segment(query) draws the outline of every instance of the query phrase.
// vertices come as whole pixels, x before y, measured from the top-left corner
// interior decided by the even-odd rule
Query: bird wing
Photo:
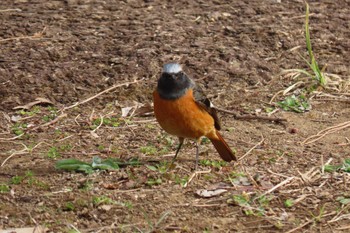
[[[218,118],[216,109],[214,108],[212,103],[210,101],[206,96],[202,88],[197,84],[196,84],[193,89],[193,95],[196,103],[199,107],[207,112],[212,116],[214,120],[214,124],[216,129],[219,130],[221,129],[221,124],[219,118]]]

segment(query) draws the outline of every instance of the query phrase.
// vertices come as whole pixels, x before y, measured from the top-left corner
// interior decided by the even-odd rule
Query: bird
[[[180,64],[176,63],[168,63],[163,66],[161,75],[157,82],[157,86],[153,93],[153,97],[154,111],[156,119],[160,125],[167,133],[178,137],[179,143],[172,161],[174,163],[183,144],[185,139],[194,139],[196,142],[196,159],[195,170],[197,170],[198,164],[200,140],[203,136],[207,137],[212,143],[223,160],[229,162],[237,159],[235,155],[227,143],[219,132],[221,125],[216,110],[201,88],[184,72]]]

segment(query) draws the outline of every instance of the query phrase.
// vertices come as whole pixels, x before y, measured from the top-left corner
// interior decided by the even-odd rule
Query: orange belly
[[[178,99],[174,100],[168,100],[162,99],[156,91],[153,93],[154,103],[154,110],[156,118],[159,123],[164,130],[170,134],[175,135],[179,137],[186,138],[190,138],[197,139],[203,136],[214,139],[217,139],[216,131],[214,125],[214,119],[205,110],[200,108],[195,102],[193,96],[192,90],[189,90],[186,94]]]

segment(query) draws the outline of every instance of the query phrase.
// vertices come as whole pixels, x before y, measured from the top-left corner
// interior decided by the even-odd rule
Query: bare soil
[[[310,1],[310,29],[314,52],[321,68],[326,65],[326,71],[336,77],[329,87],[306,95],[310,99],[311,110],[304,113],[287,112],[277,108],[275,104],[283,99],[281,91],[301,80],[281,73],[285,69],[297,68],[308,69],[307,65],[300,55],[307,57],[304,35],[305,5],[301,0],[190,1],[128,0],[123,1],[65,0],[53,1],[1,0],[0,6],[0,229],[31,227],[39,224],[51,232],[71,232],[75,228],[82,232],[338,232],[349,231],[349,205],[347,201],[350,196],[349,174],[341,171],[323,172],[323,164],[340,165],[350,156],[349,97],[350,1]],[[193,176],[195,145],[188,140],[174,168],[165,173],[160,172],[166,163],[170,161],[178,141],[161,130],[151,113],[152,93],[163,64],[170,61],[179,61],[189,75],[202,85],[216,106],[241,114],[268,116],[268,110],[278,109],[270,116],[284,118],[287,122],[277,123],[272,121],[237,119],[226,113],[221,113],[224,137],[242,159],[238,162],[218,166],[220,159],[213,147],[204,141],[201,147],[201,158],[211,164],[199,166],[203,173]],[[57,161],[70,158],[91,162],[93,156],[126,160],[137,158],[141,164],[137,166],[125,166],[115,171],[99,171],[89,175],[54,169]],[[301,143],[322,130],[342,123],[348,124],[313,142]],[[38,104],[27,110],[12,109],[30,103],[39,97],[50,100],[53,104]],[[122,117],[122,108],[142,105],[146,111],[136,111],[132,116]],[[198,190],[219,190],[219,187],[227,191],[219,195],[206,198],[198,194]],[[87,99],[113,86],[134,81],[139,81],[128,85],[122,85],[69,109],[65,108]],[[291,92],[309,89],[309,81],[295,88]],[[114,123],[98,124],[100,118],[115,119]]]

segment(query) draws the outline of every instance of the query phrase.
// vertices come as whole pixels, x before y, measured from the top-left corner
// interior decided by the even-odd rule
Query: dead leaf
[[[103,210],[107,212],[112,209],[112,205],[102,205],[98,208],[102,210]]]
[[[120,116],[124,117],[128,116],[129,113],[132,108],[133,110],[133,107],[124,107],[120,110],[122,111],[122,115]]]
[[[236,178],[232,181],[233,184],[238,185],[248,186],[252,185],[248,178],[244,176],[240,176]]]
[[[208,190],[203,189],[201,190],[197,190],[196,193],[198,195],[201,197],[209,198],[212,197],[220,195],[225,192],[227,192],[227,190],[225,189]]]
[[[119,189],[119,183],[105,183],[101,185],[106,189],[112,190]]]
[[[136,110],[134,114],[136,116],[149,116],[154,114],[153,107],[150,103],[146,103],[141,106],[139,106]]]
[[[95,134],[95,131],[91,131],[90,134],[95,138],[99,138],[99,136],[96,132]]]
[[[23,118],[19,115],[13,115],[15,116],[11,116],[11,121],[13,122],[17,122],[21,120]]]
[[[22,106],[18,106],[13,108],[14,110],[19,109],[24,109],[28,110],[34,106],[40,104],[48,104],[53,105],[53,103],[49,100],[45,98],[43,98],[39,97],[34,100],[36,101],[34,101]]]
[[[39,226],[35,226],[37,227],[20,228],[14,228],[10,229],[0,230],[0,233],[43,233],[47,232],[47,229],[43,227]]]
[[[230,184],[225,183],[221,182],[218,182],[220,183],[216,183],[211,185],[206,189],[210,190],[223,189],[228,189],[232,188],[232,185]]]

